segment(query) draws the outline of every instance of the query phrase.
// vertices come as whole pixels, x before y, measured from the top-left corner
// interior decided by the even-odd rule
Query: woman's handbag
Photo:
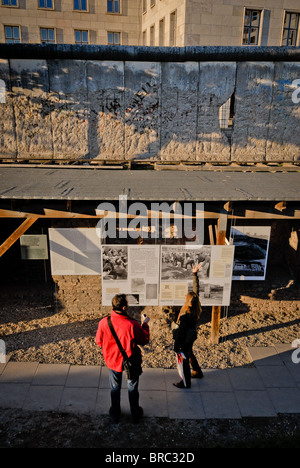
[[[111,321],[111,317],[109,315],[108,320],[108,324],[111,331],[115,339],[121,353],[123,357],[123,368],[125,371],[129,380],[135,380],[138,376],[142,374],[141,358],[139,354],[135,353],[128,357],[124,349],[121,344],[119,339],[114,329]]]
[[[181,378],[183,382],[185,387],[186,387],[186,382],[184,374],[183,365],[183,360],[186,359],[186,356],[181,352],[177,353],[176,354],[176,360],[177,368],[179,375]]]

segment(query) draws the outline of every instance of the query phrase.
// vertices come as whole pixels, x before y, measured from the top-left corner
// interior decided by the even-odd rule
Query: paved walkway
[[[188,419],[230,418],[237,419],[244,417],[275,417],[280,413],[300,413],[300,364],[293,363],[292,358],[293,349],[288,345],[281,344],[269,347],[247,348],[255,366],[225,369],[204,369],[204,378],[200,380],[192,380],[192,388],[181,390],[171,385],[178,380],[177,370],[159,369],[145,369],[140,380],[140,403],[144,410],[144,415],[149,416]],[[0,407],[40,411],[53,411],[83,413],[98,415],[107,414],[110,403],[110,397],[107,368],[99,366],[83,366],[63,364],[41,364],[34,362],[9,362],[5,364],[0,364]],[[126,386],[126,380],[124,377],[122,395],[122,412],[130,414]]]

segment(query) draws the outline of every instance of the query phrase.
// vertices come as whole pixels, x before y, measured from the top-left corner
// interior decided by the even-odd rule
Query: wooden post
[[[30,227],[38,218],[36,217],[29,217],[4,241],[0,247],[0,257],[21,237]]]
[[[219,332],[220,324],[221,310],[221,306],[212,306],[211,325],[211,340],[212,344],[219,344]],[[218,223],[217,236],[216,241],[216,245],[225,245],[226,232],[227,224],[227,215],[222,211],[219,218]]]

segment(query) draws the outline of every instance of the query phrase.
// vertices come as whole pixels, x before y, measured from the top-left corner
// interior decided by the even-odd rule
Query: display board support
[[[211,323],[211,340],[212,344],[218,344],[219,342],[220,316],[221,318],[221,306],[212,306]],[[225,209],[220,211],[220,217],[218,221],[216,236],[216,245],[225,245],[226,234],[227,224],[227,210],[225,205]]]

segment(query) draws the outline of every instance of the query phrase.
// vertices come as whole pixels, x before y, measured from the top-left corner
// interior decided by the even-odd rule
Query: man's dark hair
[[[127,307],[128,305],[128,303],[127,298],[125,294],[117,294],[119,295],[115,295],[112,300],[112,304],[113,310],[122,312],[123,311],[123,307]]]

